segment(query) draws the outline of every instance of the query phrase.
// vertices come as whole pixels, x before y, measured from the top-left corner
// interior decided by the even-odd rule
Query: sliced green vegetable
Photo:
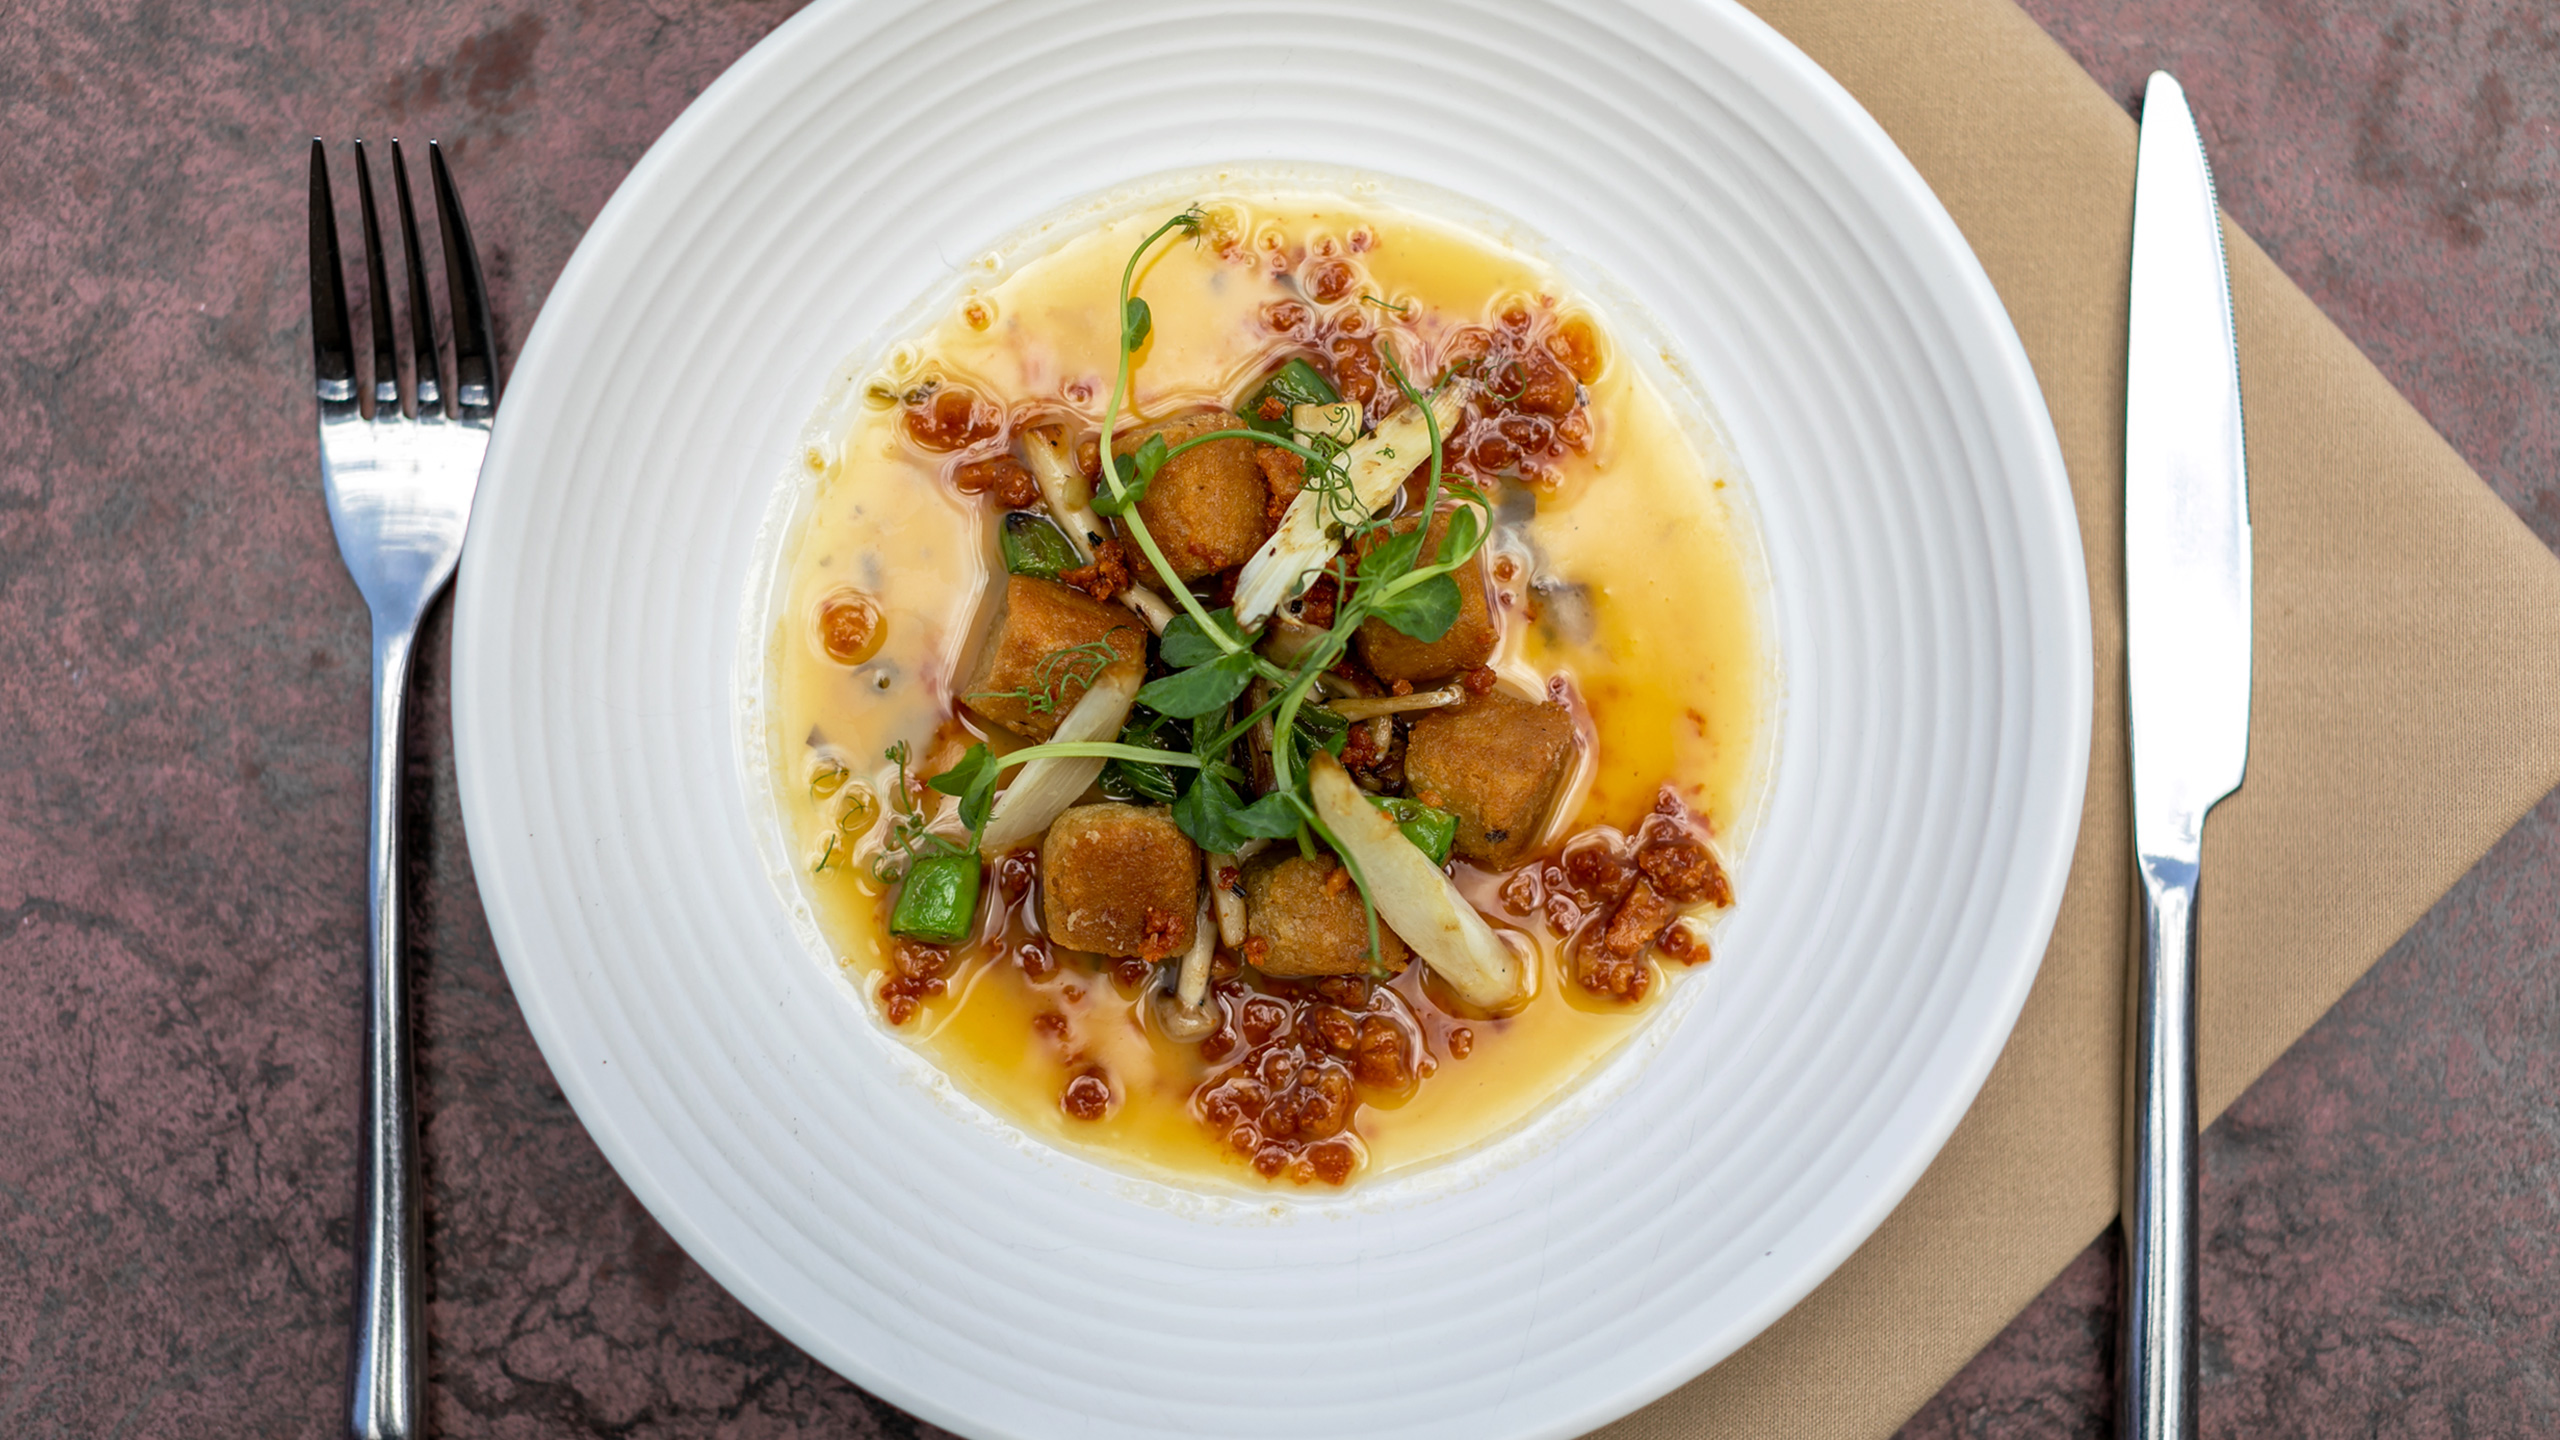
[[[1458,823],[1455,815],[1409,798],[1372,796],[1371,804],[1396,822],[1399,830],[1436,865],[1445,865],[1449,858]]]
[[[1078,568],[1081,559],[1063,532],[1049,519],[1030,511],[1016,511],[1006,514],[1000,533],[1000,548],[1007,573],[1052,580],[1063,571]]]
[[[961,942],[972,934],[981,884],[981,859],[975,852],[918,857],[909,865],[891,918],[891,932],[897,936],[945,944]]]
[[[1287,436],[1292,428],[1290,409],[1299,404],[1333,404],[1342,398],[1322,372],[1302,357],[1293,357],[1266,379],[1245,401],[1241,413],[1250,428],[1275,436]],[[1280,400],[1284,408],[1279,418],[1263,419],[1264,400],[1273,398]]]

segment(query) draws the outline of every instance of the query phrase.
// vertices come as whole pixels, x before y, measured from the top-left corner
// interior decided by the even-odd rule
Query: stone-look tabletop
[[[16,0],[0,42],[0,930],[0,1434],[11,1436],[331,1436],[343,1401],[363,884],[366,622],[325,527],[309,434],[302,139],[442,135],[458,164],[511,355],[582,230],[653,136],[789,6],[764,0],[509,8],[494,3],[162,5],[130,0]],[[2560,1434],[2560,797],[2545,802],[2209,1133],[2205,1152],[2205,1414],[2213,1435]],[[2560,537],[2560,26],[2541,0],[2028,0],[2030,10],[2119,98],[2159,64],[2181,75],[2204,118],[2229,208],[2548,542]],[[431,1433],[444,1437],[938,1435],[817,1366],[716,1287],[635,1204],[566,1108],[514,1007],[480,912],[459,822],[446,723],[448,626],[440,609],[422,644],[410,778],[428,1229]],[[2094,1246],[1908,1427],[1911,1437],[2105,1434],[2113,1240]]]

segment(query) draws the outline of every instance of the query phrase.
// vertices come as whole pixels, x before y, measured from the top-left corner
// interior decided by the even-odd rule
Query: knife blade
[[[2144,945],[2134,988],[2124,1214],[2127,1249],[2118,1434],[2136,1440],[2185,1440],[2196,1432],[2197,1122],[2195,1038],[2196,901],[2205,813],[2240,784],[2245,768],[2251,679],[2251,550],[2237,348],[2223,239],[2208,158],[2182,89],[2167,72],[2154,72],[2146,87],[2136,165],[2125,439],[2127,650],[2136,850],[2144,913]]]

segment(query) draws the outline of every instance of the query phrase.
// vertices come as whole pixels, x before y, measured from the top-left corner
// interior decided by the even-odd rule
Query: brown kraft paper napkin
[[[1705,1376],[1599,1433],[1609,1440],[1890,1435],[2116,1216],[2131,875],[2120,539],[2124,362],[2136,124],[2009,0],[1749,0],[1757,11],[1845,84],[1893,137],[1951,212],[2001,294],[2039,377],[2072,479],[2091,575],[2096,707],[2086,814],[2056,930],[2012,1038],[1967,1118],[1900,1208],[1836,1274],[1761,1337]],[[2251,240],[2225,223],[2239,335],[2255,545],[2255,672],[2247,782],[2208,824],[2202,900],[2201,1097],[2209,1122],[2560,778],[2560,564]]]

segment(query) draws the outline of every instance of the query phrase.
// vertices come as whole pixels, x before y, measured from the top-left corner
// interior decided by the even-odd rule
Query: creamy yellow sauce
[[[1581,690],[1597,734],[1551,836],[1599,823],[1631,830],[1666,781],[1725,839],[1745,821],[1759,771],[1767,671],[1733,469],[1697,427],[1683,426],[1606,321],[1534,258],[1482,236],[1414,214],[1326,197],[1268,196],[1210,202],[1212,243],[1169,242],[1150,254],[1138,282],[1154,319],[1128,408],[1149,419],[1204,401],[1234,404],[1275,362],[1256,312],[1290,294],[1251,256],[1352,246],[1380,300],[1479,324],[1521,299],[1587,318],[1602,337],[1605,366],[1587,385],[1593,431],[1588,452],[1570,455],[1520,532],[1539,568],[1495,587],[1505,637],[1498,669],[1531,686],[1562,672]],[[1127,255],[1166,212],[1151,211],[1088,229],[969,293],[887,357],[833,430],[812,440],[804,524],[784,549],[789,581],[769,651],[774,791],[822,932],[867,997],[887,960],[880,887],[864,871],[882,828],[851,836],[837,826],[849,794],[893,791],[884,749],[903,738],[932,773],[960,744],[948,691],[971,657],[982,593],[1000,574],[989,511],[939,478],[944,458],[915,448],[899,422],[898,394],[931,373],[1007,401],[1036,400],[1089,428],[1101,422],[1117,353],[1113,297]],[[996,1113],[1045,1140],[1130,1168],[1197,1183],[1263,1184],[1186,1106],[1204,1068],[1195,1050],[1157,1037],[1111,977],[1070,963],[1042,982],[1002,958],[969,962],[897,1032]],[[1355,1125],[1371,1177],[1449,1155],[1510,1129],[1569,1088],[1629,1035],[1680,976],[1657,974],[1649,1002],[1633,1007],[1580,991],[1543,940],[1533,998],[1509,1019],[1466,1021],[1472,1053],[1453,1058],[1446,1026],[1422,1004],[1429,1076],[1400,1103],[1366,1093]],[[1108,1066],[1122,1098],[1101,1121],[1070,1119],[1058,1099],[1073,1071],[1029,1023],[1044,1008],[1066,1016],[1072,1046]],[[849,585],[873,597],[884,620],[877,654],[850,668],[825,654],[812,617],[825,597]],[[1460,880],[1498,924],[1509,924],[1481,875]]]

